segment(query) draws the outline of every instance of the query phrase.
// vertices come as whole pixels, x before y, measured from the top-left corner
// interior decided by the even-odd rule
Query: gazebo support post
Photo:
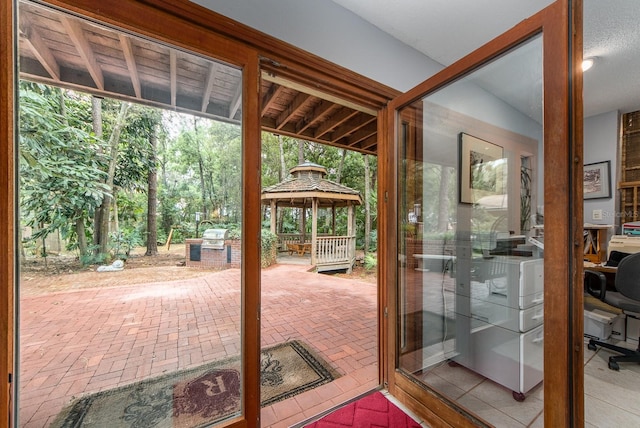
[[[355,237],[354,239],[355,231],[355,215],[354,206],[350,200],[348,203],[348,216],[347,235],[349,238],[349,243],[348,254],[349,260],[355,260]],[[350,274],[352,270],[352,265],[347,269]]]
[[[336,228],[336,207],[334,202],[332,205],[332,235],[335,236],[337,235]]]
[[[270,230],[273,234],[277,234],[277,206],[276,201],[277,200],[273,199],[270,202]]]
[[[300,226],[299,230],[300,236],[300,243],[304,243],[306,241],[305,237],[306,229],[306,201],[304,201],[301,210],[301,220],[299,224]]]
[[[312,225],[311,258],[311,264],[314,265],[316,264],[316,258],[317,236],[318,210],[319,201],[318,198],[312,198]]]

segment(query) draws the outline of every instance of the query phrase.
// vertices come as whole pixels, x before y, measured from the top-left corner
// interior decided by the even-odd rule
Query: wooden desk
[[[617,271],[617,267],[608,266],[600,265],[593,265],[590,263],[584,263],[584,269],[603,273],[606,278],[607,289],[615,289],[615,276]]]
[[[287,246],[290,255],[292,255],[295,251],[299,256],[303,256],[306,252],[311,253],[311,243],[288,243]]]
[[[611,274],[615,275],[617,271],[617,267],[600,265],[593,265],[585,264],[584,267],[585,270],[589,270],[601,272],[607,274]]]

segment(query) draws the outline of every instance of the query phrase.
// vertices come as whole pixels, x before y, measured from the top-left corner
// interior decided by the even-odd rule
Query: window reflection
[[[468,391],[485,382],[512,393],[513,398],[520,401],[532,394],[542,410],[542,403],[536,392],[541,390],[543,359],[543,245],[533,245],[529,239],[541,233],[542,227],[536,227],[535,208],[543,202],[537,193],[542,139],[542,66],[541,37],[537,37],[466,77],[400,110],[398,116],[400,149],[399,182],[399,265],[398,310],[399,318],[398,367],[439,393],[464,404]],[[521,73],[515,97],[511,88],[501,87],[501,78],[508,72]]]

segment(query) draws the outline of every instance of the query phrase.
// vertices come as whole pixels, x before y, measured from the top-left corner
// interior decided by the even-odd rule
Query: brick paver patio
[[[240,269],[230,269],[187,280],[112,288],[106,287],[22,297],[20,308],[20,333],[19,424],[23,427],[47,427],[66,404],[79,396],[109,389],[168,372],[197,366],[203,363],[239,354],[240,298]],[[303,340],[334,366],[342,376],[333,382],[262,409],[262,427],[284,427],[304,420],[378,385],[377,346],[376,284],[307,272],[308,266],[276,265],[262,271],[262,347],[294,339]]]

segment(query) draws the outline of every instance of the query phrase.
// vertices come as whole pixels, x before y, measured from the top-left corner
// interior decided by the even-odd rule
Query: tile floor
[[[92,289],[22,297],[20,336],[20,427],[46,427],[65,404],[77,396],[129,383],[140,378],[197,365],[205,361],[237,353],[239,320],[239,270],[228,270],[189,280],[124,287]],[[277,428],[299,424],[377,386],[376,285],[306,272],[307,266],[276,265],[263,271],[262,288],[263,300],[262,345],[267,346],[289,339],[303,338],[342,374],[336,381],[265,408],[262,412],[262,426]],[[441,364],[429,373],[425,379],[489,422],[498,427],[543,427],[543,394],[541,385],[530,392],[523,403],[514,402],[510,391],[464,368]],[[585,344],[585,403],[587,427],[640,426],[640,364],[623,364],[619,373],[607,369],[608,350],[588,351]]]

